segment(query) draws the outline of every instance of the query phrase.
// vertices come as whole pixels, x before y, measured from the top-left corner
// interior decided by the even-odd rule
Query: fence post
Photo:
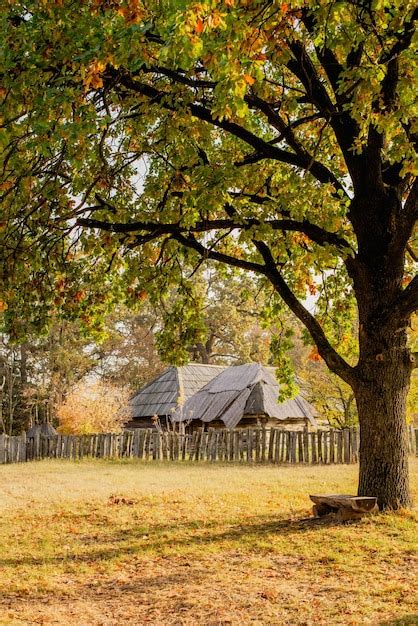
[[[6,443],[7,435],[5,434],[0,434],[0,464],[6,463]]]

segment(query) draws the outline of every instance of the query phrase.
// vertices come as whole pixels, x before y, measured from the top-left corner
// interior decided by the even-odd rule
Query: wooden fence
[[[331,464],[354,463],[358,461],[359,437],[357,429],[305,431],[287,431],[280,429],[269,429],[250,428],[244,429],[226,430],[210,429],[205,432],[201,430],[186,434],[167,432],[160,432],[150,429],[138,429],[117,434],[67,435],[26,437],[25,433],[19,436],[0,435],[0,464],[21,462],[49,458],[78,460],[86,457],[99,458],[136,458],[148,461],[156,460],[258,463],[323,464]],[[409,452],[416,452],[418,448],[418,429],[409,431]]]

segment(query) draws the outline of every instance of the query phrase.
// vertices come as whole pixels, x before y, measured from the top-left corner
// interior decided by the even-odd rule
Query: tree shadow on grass
[[[23,556],[0,559],[0,567],[11,566],[32,566],[73,562],[88,563],[136,554],[162,554],[166,549],[173,550],[184,547],[190,550],[194,547],[200,547],[210,544],[211,546],[225,542],[237,542],[239,547],[245,547],[245,542],[250,542],[250,546],[254,547],[256,541],[274,533],[286,536],[302,533],[314,529],[319,529],[340,525],[332,515],[321,518],[291,519],[280,520],[276,518],[263,516],[250,523],[233,525],[219,531],[219,522],[213,522],[204,526],[200,526],[195,522],[176,524],[159,524],[148,527],[132,526],[128,529],[116,530],[98,539],[103,543],[113,544],[108,547],[96,549],[88,536],[80,537],[74,536],[74,549],[84,547],[84,552],[79,553],[55,554],[36,556]]]
[[[379,622],[378,626],[416,626],[418,623],[418,612],[413,614],[407,615],[389,621]]]

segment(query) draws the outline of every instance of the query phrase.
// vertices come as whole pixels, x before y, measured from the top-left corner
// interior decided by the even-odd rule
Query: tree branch
[[[356,382],[356,376],[355,369],[348,364],[337,352],[331,345],[318,321],[302,304],[291,290],[281,274],[278,270],[270,249],[264,242],[254,242],[265,262],[265,274],[270,280],[276,290],[287,305],[297,318],[302,322],[309,332],[315,343],[321,356],[331,371],[338,375],[346,382],[353,387]]]
[[[353,179],[358,177],[360,167],[358,162],[358,158],[352,151],[352,146],[359,131],[358,125],[350,115],[346,112],[337,110],[320,78],[310,57],[301,42],[297,41],[289,42],[289,47],[293,54],[294,58],[289,61],[287,65],[288,69],[301,81],[306,91],[310,102],[321,112],[325,119],[329,119],[331,125],[343,154],[346,164]]]
[[[210,259],[249,271],[261,274],[265,274],[265,269],[263,265],[254,262],[250,262],[243,259],[239,259],[223,253],[221,253],[206,247],[197,240],[195,238],[192,234],[187,237],[179,233],[177,234],[172,234],[171,237],[186,247],[193,249],[201,255],[205,259]]]
[[[301,232],[319,245],[333,245],[341,251],[347,252],[352,249],[348,241],[336,234],[328,231],[307,221],[300,221],[289,219],[261,221],[257,219],[250,219],[240,222],[229,219],[207,220],[199,222],[192,226],[183,226],[179,223],[139,222],[123,223],[111,222],[111,223],[91,218],[78,218],[77,225],[118,233],[133,233],[139,231],[158,233],[158,236],[166,234],[196,233],[227,229],[232,230],[248,230],[255,227],[265,225],[275,230]],[[88,211],[96,208],[89,207]]]
[[[333,184],[337,190],[341,190],[345,193],[345,189],[332,172],[318,162],[313,162],[309,155],[294,154],[269,143],[237,123],[227,120],[220,120],[214,117],[208,108],[195,102],[183,104],[195,117],[223,130],[240,139],[255,149],[258,155],[257,160],[267,158],[294,166],[304,171],[309,170],[314,177],[320,182]],[[117,77],[121,85],[146,97],[150,100],[171,111],[177,111],[180,107],[168,102],[170,94],[159,90],[150,85],[136,80],[126,72],[110,68],[109,72],[113,79]]]
[[[395,307],[397,312],[403,317],[408,317],[416,311],[418,310],[418,273],[401,294]]]

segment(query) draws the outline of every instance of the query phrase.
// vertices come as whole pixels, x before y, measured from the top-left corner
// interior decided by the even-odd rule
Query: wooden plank
[[[298,458],[298,462],[300,463],[304,463],[304,458],[303,437],[303,432],[298,430],[297,434],[297,438]]]
[[[358,462],[359,457],[358,454],[358,430],[357,428],[353,428],[352,440],[353,450],[353,461],[354,463]]]
[[[72,459],[75,460],[77,459],[77,455],[78,449],[77,451],[78,445],[78,437],[74,435],[72,437]]]
[[[240,434],[238,429],[234,429],[232,432],[233,448],[233,453],[232,460],[235,462],[239,462],[240,458]]]
[[[281,430],[280,435],[280,440],[279,459],[279,463],[281,463],[285,462],[285,458],[286,440],[286,432],[285,430]]]
[[[93,444],[93,455],[96,459],[99,455],[99,435],[97,434],[94,435]]]
[[[304,428],[302,435],[303,441],[303,453],[304,463],[307,464],[309,463],[309,434],[307,428]]]
[[[330,435],[329,431],[324,431],[323,436],[323,463],[328,465],[329,461],[329,435]]]
[[[154,461],[158,461],[160,457],[160,436],[158,432],[156,431],[155,430],[152,434],[152,440],[153,438],[152,445],[152,457]]]
[[[145,457],[145,439],[146,433],[145,429],[138,429],[138,458],[140,459],[144,459]]]
[[[207,457],[206,458],[207,452],[207,447],[208,435],[207,431],[202,430],[200,442],[200,448],[199,457],[201,461],[205,461]]]
[[[82,435],[79,438],[79,457],[80,461],[82,459],[84,455],[85,437],[86,436]]]
[[[268,433],[269,435],[268,446],[268,450],[267,459],[269,463],[272,463],[274,458],[274,445],[276,433],[276,429],[275,428],[271,428]]]
[[[341,429],[340,431],[336,431],[337,449],[337,463],[342,465],[343,461],[343,437]]]
[[[344,451],[344,463],[349,465],[350,461],[350,449],[349,430],[344,428],[343,433],[343,437],[344,445],[343,443]]]
[[[297,462],[297,434],[296,432],[292,432],[292,461],[295,465]]]
[[[259,463],[261,458],[260,441],[261,440],[259,428],[255,428],[257,429],[254,429],[255,437],[255,459],[257,463]]]
[[[151,434],[149,429],[144,429],[143,438],[143,451],[142,458],[144,458],[147,462],[150,458],[151,450]]]
[[[251,430],[252,429],[248,428],[246,430],[246,461],[249,462],[250,462],[251,458]]]
[[[201,431],[202,430],[198,430],[197,432],[196,430],[195,447],[194,456],[194,460],[197,461],[199,460],[200,449]]]
[[[279,464],[280,460],[280,455],[281,435],[282,431],[279,429],[276,430],[274,449],[274,462],[275,464]]]
[[[352,438],[353,432],[351,428],[348,431],[348,443],[349,459],[349,463],[353,463],[354,462],[353,457],[353,436]]]
[[[323,448],[322,444],[323,438],[323,432],[322,430],[318,430],[317,434],[318,450],[318,463],[323,463]]]
[[[133,455],[133,442],[134,434],[132,431],[128,431],[127,434],[126,453],[127,458],[131,458]]]
[[[317,433],[313,432],[311,434],[311,442],[312,458],[312,462],[313,464],[317,464],[318,460],[317,455]]]
[[[334,429],[330,429],[329,444],[329,462],[332,464],[336,463],[335,462],[335,434]]]
[[[222,434],[222,461],[227,463],[228,459],[228,431],[225,429],[223,429]]]
[[[264,463],[265,463],[266,459],[266,429],[264,428],[262,428],[261,433],[261,462]]]
[[[0,463],[2,464],[6,463],[6,455],[7,435],[5,434],[0,434]]]

